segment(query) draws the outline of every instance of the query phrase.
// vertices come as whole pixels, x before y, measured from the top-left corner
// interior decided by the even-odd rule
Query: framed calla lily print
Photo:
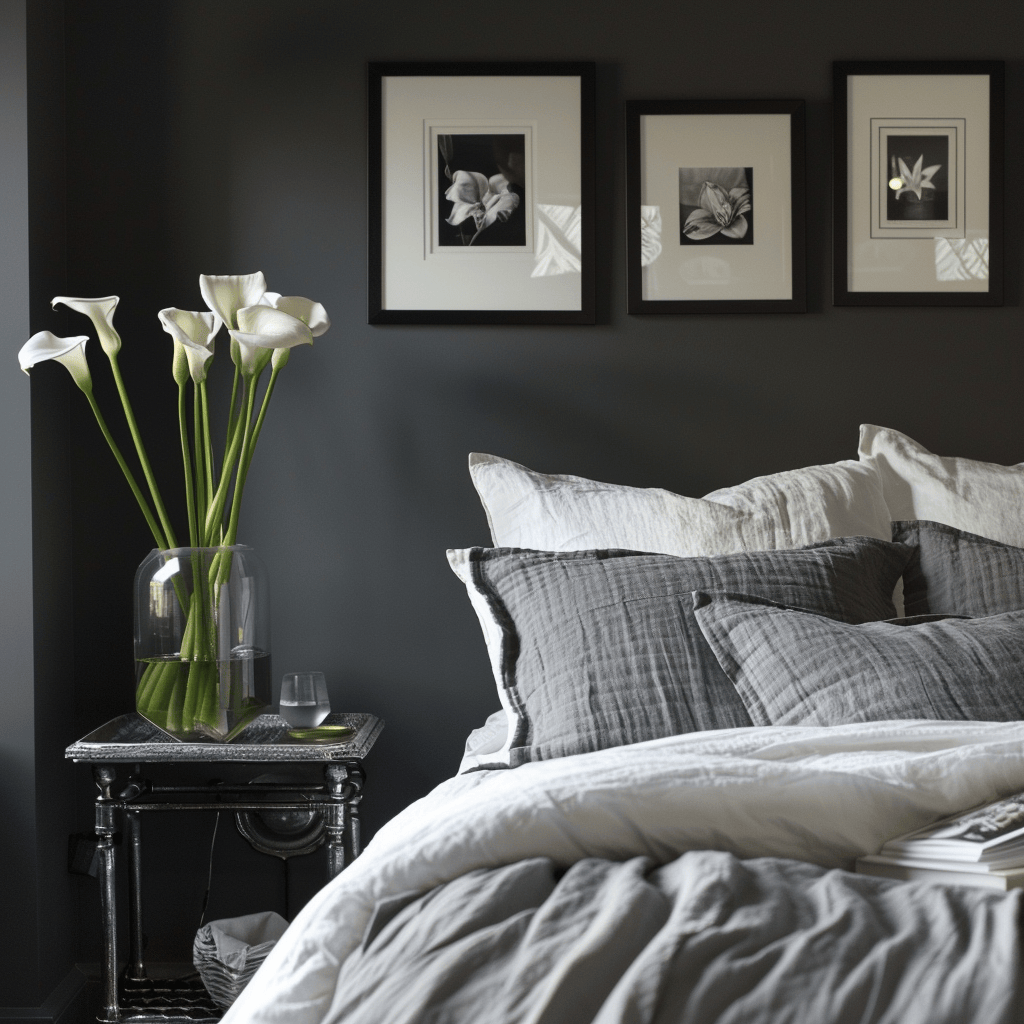
[[[595,66],[591,63],[370,63],[369,68],[369,271],[368,319],[371,324],[590,324],[595,318],[594,182]]]
[[[994,61],[936,62],[835,62],[834,67],[834,304],[841,305],[995,306],[1003,302],[1003,63]]]
[[[802,100],[688,101],[631,101],[626,104],[627,136],[627,297],[629,313],[804,312],[806,308],[804,230],[804,104]]]

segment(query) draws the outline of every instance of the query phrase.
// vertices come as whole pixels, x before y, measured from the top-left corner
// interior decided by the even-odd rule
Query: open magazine
[[[883,856],[984,864],[1005,867],[1013,865],[1024,867],[1024,794],[1018,794],[955,815],[886,842],[879,853]]]
[[[1024,792],[962,812],[884,843],[878,854],[859,858],[856,866],[857,872],[892,878],[941,883],[976,885],[1005,890],[1024,886]]]

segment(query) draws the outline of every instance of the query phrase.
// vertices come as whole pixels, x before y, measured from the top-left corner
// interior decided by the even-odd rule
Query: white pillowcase
[[[502,650],[504,634],[486,599],[477,588],[472,578],[472,566],[468,557],[470,549],[449,549],[446,554],[451,568],[466,587],[470,602],[478,617],[498,694],[503,710],[494,714],[503,716],[501,721],[505,731],[500,737],[501,742],[488,751],[486,759],[467,763],[465,755],[459,770],[461,774],[467,767],[474,767],[482,763],[509,764],[511,743],[516,730],[508,727],[517,725],[519,720],[518,713],[510,704],[502,673]],[[467,740],[466,755],[470,755],[470,746]],[[472,753],[481,753],[477,749]],[[491,724],[491,717],[486,721]]]
[[[684,557],[795,548],[841,536],[865,536],[890,540],[890,519],[874,467],[850,460],[759,477],[737,486],[716,491],[702,499],[680,496],[668,491],[602,483],[575,476],[542,474],[493,455],[474,453],[469,456],[470,474],[485,509],[494,545],[557,551],[614,548],[665,553]]]
[[[464,753],[457,775],[486,764],[498,763],[495,759],[504,748],[504,756],[500,758],[500,763],[509,763],[506,743],[509,733],[507,726],[507,716],[503,709],[489,715],[483,726],[472,730],[466,742]]]
[[[861,464],[875,469],[881,482],[886,503],[893,520],[927,520],[940,523],[1006,544],[1024,547],[1024,463],[1007,466],[961,458],[936,456],[907,436],[895,430],[872,425],[861,425],[859,455]]]

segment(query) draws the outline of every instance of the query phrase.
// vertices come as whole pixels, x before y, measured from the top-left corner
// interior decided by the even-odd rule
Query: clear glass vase
[[[177,739],[228,742],[271,703],[269,587],[265,565],[250,547],[237,545],[220,547],[153,550],[141,564],[135,578],[135,617],[136,709],[142,716]]]

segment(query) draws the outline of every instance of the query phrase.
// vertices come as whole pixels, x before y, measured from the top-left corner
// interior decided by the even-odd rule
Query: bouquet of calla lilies
[[[159,321],[172,340],[171,374],[178,388],[178,416],[185,486],[189,548],[228,547],[236,544],[240,507],[246,478],[278,376],[287,363],[292,349],[324,333],[331,323],[320,303],[267,291],[263,273],[237,276],[200,276],[200,291],[209,311],[196,312],[170,308],[159,311]],[[60,338],[46,330],[33,335],[18,354],[24,372],[51,358],[65,366],[89,403],[98,424],[133,493],[160,551],[177,548],[179,543],[168,516],[137,425],[118,362],[122,341],[112,323],[119,297],[83,299],[59,296],[52,300],[89,317],[111,368],[146,487],[144,491],[115,441],[93,395],[92,378],[86,354],[88,335]],[[216,604],[179,594],[187,620],[179,663],[150,663],[137,684],[136,704],[139,711],[173,733],[201,730],[204,722],[215,735],[218,696],[212,620]],[[234,371],[225,444],[219,463],[214,455],[208,412],[207,377],[214,354],[214,341],[222,326],[227,328]],[[216,581],[228,578],[231,553],[226,550],[213,559],[207,596],[218,593]],[[258,401],[260,382],[269,365],[271,371]],[[182,675],[180,662],[190,664],[187,676]]]

